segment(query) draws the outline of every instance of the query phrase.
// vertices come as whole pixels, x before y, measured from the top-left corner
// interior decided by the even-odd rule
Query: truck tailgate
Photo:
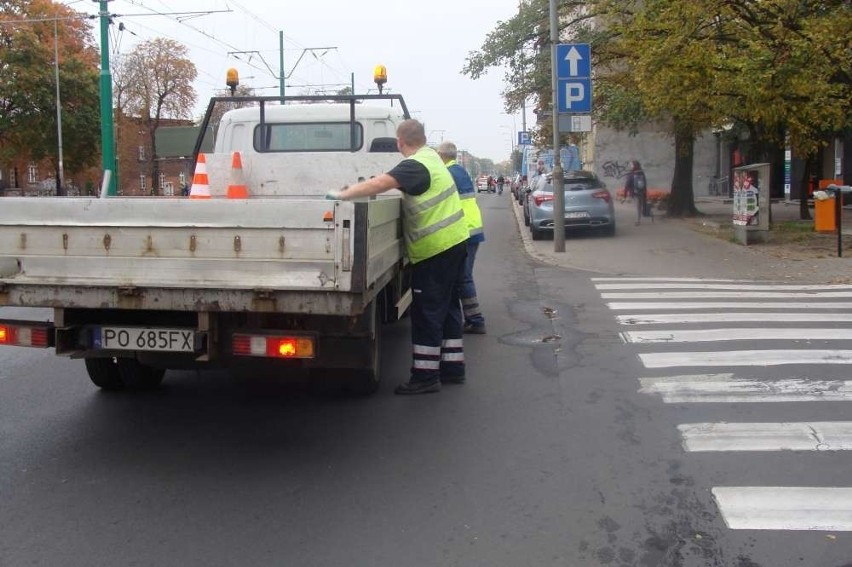
[[[380,254],[388,264],[398,260],[400,248],[392,239],[397,237],[398,202],[382,201],[357,224],[356,203],[326,201],[320,198],[263,198],[239,200],[218,199],[202,200],[155,198],[4,198],[0,210],[0,304],[75,307],[133,307],[161,309],[256,309],[258,297],[272,310],[286,310],[306,301],[318,312],[341,310],[340,298],[319,300],[292,293],[362,292],[370,283],[367,277],[381,277],[368,267],[370,254],[367,250],[354,271],[357,240],[365,247],[378,236],[369,237],[372,229],[392,236],[389,249]],[[382,218],[386,226],[367,229],[367,218]],[[355,236],[360,229],[368,234]]]

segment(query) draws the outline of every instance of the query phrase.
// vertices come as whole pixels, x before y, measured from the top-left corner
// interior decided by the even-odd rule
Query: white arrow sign
[[[581,55],[578,51],[575,46],[572,46],[566,55],[564,60],[568,62],[570,76],[577,76],[578,72],[578,62],[583,59]]]

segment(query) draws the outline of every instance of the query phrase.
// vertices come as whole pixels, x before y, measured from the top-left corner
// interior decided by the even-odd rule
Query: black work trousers
[[[466,255],[466,242],[462,242],[435,256],[414,264],[412,277],[413,295],[411,310],[413,362],[411,373],[411,381],[434,381],[442,376],[464,376],[465,370],[463,344],[463,320],[458,289],[464,273],[464,262]]]

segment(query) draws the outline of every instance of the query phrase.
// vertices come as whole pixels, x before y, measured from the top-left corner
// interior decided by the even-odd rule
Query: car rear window
[[[604,184],[596,177],[566,177],[564,180],[564,188],[567,190],[573,190],[596,189],[603,188]],[[549,179],[543,189],[547,191],[553,191],[552,183]]]

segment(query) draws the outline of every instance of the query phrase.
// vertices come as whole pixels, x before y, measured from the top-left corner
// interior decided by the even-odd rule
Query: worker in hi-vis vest
[[[460,199],[451,174],[437,153],[426,145],[424,126],[417,120],[409,119],[402,122],[397,129],[397,146],[405,159],[388,172],[339,190],[329,191],[325,198],[344,200],[373,195],[395,188],[402,190],[403,232],[407,253],[412,265],[413,298],[411,308],[413,362],[409,380],[396,388],[395,394],[406,395],[440,392],[442,383],[463,383],[465,379],[463,340],[463,319],[460,307],[459,284],[463,275],[466,247],[470,233]]]
[[[476,192],[473,181],[466,170],[456,162],[458,150],[455,144],[451,142],[442,142],[436,150],[452,175],[461,200],[470,236],[467,242],[467,255],[462,279],[459,292],[462,306],[464,321],[464,333],[479,334],[486,334],[485,319],[480,310],[473,274],[475,260],[479,245],[485,239],[481,212],[476,201]]]

